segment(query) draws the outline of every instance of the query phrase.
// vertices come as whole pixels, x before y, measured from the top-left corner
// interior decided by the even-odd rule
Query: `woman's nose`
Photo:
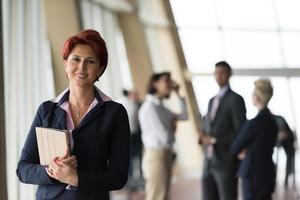
[[[81,61],[78,67],[79,68],[83,70],[87,69],[86,68],[86,62],[85,61]]]

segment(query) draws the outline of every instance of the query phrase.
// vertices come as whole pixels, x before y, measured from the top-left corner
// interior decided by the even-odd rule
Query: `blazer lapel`
[[[225,94],[221,99],[217,109],[215,117],[213,121],[213,123],[216,121],[219,115],[220,111],[224,105],[224,101],[226,97],[231,91],[231,89],[228,89],[228,90]]]
[[[55,126],[56,126],[64,130],[67,130],[66,118],[66,114],[64,110],[62,108],[58,107],[57,107],[55,111],[56,122]]]
[[[83,126],[95,118],[101,113],[102,113],[103,109],[103,104],[100,103],[98,104],[83,118],[78,127],[79,128]]]

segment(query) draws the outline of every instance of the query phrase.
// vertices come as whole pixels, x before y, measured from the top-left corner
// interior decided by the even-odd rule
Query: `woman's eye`
[[[74,57],[73,56],[72,61],[76,62],[80,62],[80,58]]]
[[[87,60],[86,63],[89,64],[95,64],[95,61],[93,60]]]

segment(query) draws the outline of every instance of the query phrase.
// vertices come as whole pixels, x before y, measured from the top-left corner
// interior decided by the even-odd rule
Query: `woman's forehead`
[[[92,57],[96,57],[96,54],[93,49],[90,45],[78,44],[76,45],[75,45],[70,54],[77,55],[77,56],[90,55]]]

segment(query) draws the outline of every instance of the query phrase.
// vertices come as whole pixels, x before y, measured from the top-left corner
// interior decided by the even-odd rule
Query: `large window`
[[[251,102],[251,92],[253,88],[255,80],[260,77],[269,77],[273,83],[274,89],[274,96],[270,103],[270,107],[273,112],[285,117],[293,130],[300,132],[300,106],[295,103],[300,101],[300,97],[297,87],[300,83],[300,59],[299,55],[300,49],[300,26],[299,15],[300,2],[295,0],[246,0],[242,1],[236,0],[229,0],[225,1],[219,0],[170,0],[178,30],[189,69],[191,71],[193,79],[193,84],[201,113],[206,115],[208,99],[217,93],[218,88],[211,74],[214,68],[214,64],[221,60],[225,60],[229,62],[235,70],[235,75],[231,81],[232,88],[244,97],[246,103],[248,119],[254,117],[257,111],[253,106]]]

